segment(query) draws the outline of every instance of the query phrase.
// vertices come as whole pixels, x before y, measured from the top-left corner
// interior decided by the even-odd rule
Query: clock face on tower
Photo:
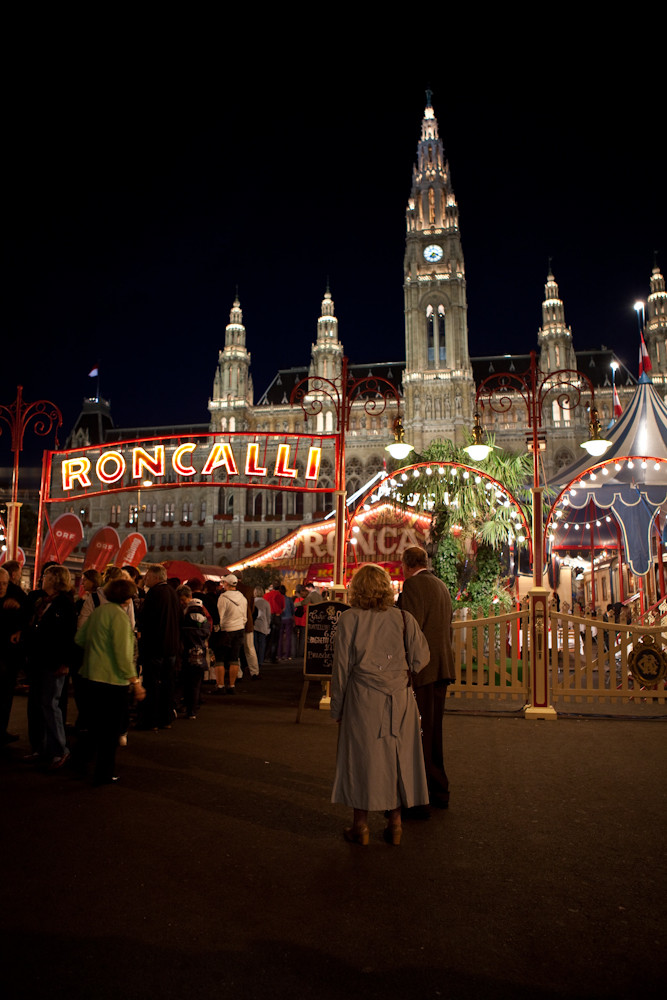
[[[424,248],[423,253],[424,258],[429,262],[438,262],[443,256],[443,250],[439,245],[431,244]]]

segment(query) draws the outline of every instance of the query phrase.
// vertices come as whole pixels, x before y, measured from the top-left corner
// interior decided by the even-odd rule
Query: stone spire
[[[667,292],[665,288],[665,280],[656,261],[653,268],[650,283],[650,292],[647,302],[645,330],[645,338],[647,346],[653,365],[653,372],[667,373]]]
[[[445,157],[443,143],[439,136],[438,125],[430,99],[430,91],[427,91],[427,104],[422,121],[421,136],[417,151],[417,161],[413,168],[412,188],[407,211],[407,232],[425,231],[432,227],[448,230],[458,230],[458,208],[451,184],[449,165]]]
[[[225,329],[225,346],[219,353],[218,364],[214,379],[213,393],[208,405],[211,416],[211,431],[227,430],[231,431],[244,429],[248,426],[250,411],[253,405],[253,387],[250,369],[251,356],[246,347],[246,333],[240,301],[237,293],[230,314],[230,320]]]
[[[338,339],[338,321],[334,312],[334,303],[328,284],[321,305],[321,314],[317,321],[317,341],[312,346],[312,351],[310,371],[311,375],[316,375],[333,380],[340,374],[342,365],[343,351],[343,346]]]
[[[570,368],[576,369],[576,359],[572,343],[572,330],[565,323],[564,304],[559,295],[559,288],[550,265],[544,290],[544,300],[542,304],[542,325],[538,332],[538,344],[541,350],[540,359],[540,367],[544,372]]]

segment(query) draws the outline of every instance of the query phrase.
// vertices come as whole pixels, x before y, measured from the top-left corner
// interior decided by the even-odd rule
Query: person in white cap
[[[222,579],[223,592],[218,601],[218,607],[222,639],[220,649],[224,663],[216,665],[217,693],[233,694],[239,671],[240,650],[243,643],[247,616],[247,600],[237,589],[238,578],[233,574],[229,574]],[[228,683],[225,687],[225,673],[228,673]]]

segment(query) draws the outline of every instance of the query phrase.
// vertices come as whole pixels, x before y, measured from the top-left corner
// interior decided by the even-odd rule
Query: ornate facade
[[[458,207],[438,125],[428,93],[407,207],[404,266],[405,358],[349,365],[353,378],[380,377],[392,383],[401,396],[406,437],[419,453],[434,440],[446,438],[465,445],[473,422],[476,386],[488,375],[506,370],[522,373],[529,368],[530,355],[470,356],[467,323],[467,294]],[[143,492],[125,506],[119,497],[95,499],[86,514],[87,533],[108,522],[145,533],[151,559],[185,558],[195,562],[217,564],[232,562],[283,536],[299,524],[315,521],[333,509],[334,471],[331,463],[323,462],[319,484],[330,485],[331,494],[292,494],[264,490],[220,488],[198,491],[192,479],[177,490]],[[289,405],[293,387],[308,375],[334,380],[340,375],[345,348],[340,337],[331,291],[326,288],[308,365],[280,370],[255,403],[251,370],[252,329],[246,334],[239,296],[234,299],[208,402],[210,424],[197,427],[106,430],[105,441],[152,434],[179,436],[186,433],[249,431],[333,433],[336,429],[336,412],[324,399],[322,412],[305,423],[302,409]],[[576,351],[555,276],[549,268],[542,307],[542,322],[535,347],[542,372],[574,367],[592,380],[603,428],[613,419],[612,363],[617,360],[609,349]],[[347,495],[353,494],[386,465],[385,446],[391,438],[397,408],[391,403],[381,415],[368,414],[359,403],[352,408],[346,440]],[[543,414],[547,439],[544,466],[547,477],[579,456],[579,443],[586,435],[588,415],[584,406],[569,412],[555,402]],[[664,279],[656,265],[653,271],[647,309],[646,337],[655,382],[667,382],[667,301]],[[519,404],[504,414],[483,413],[484,430],[494,433],[497,444],[514,452],[526,449],[526,410]],[[622,403],[632,393],[637,379],[618,361],[616,384]],[[87,404],[84,422],[74,429],[69,447],[80,446],[95,424]]]

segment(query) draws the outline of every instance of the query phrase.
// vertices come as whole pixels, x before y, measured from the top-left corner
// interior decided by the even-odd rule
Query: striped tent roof
[[[667,406],[659,396],[649,377],[643,374],[631,403],[606,436],[613,443],[603,459],[603,465],[591,472],[591,466],[599,465],[586,454],[556,476],[548,485],[558,493],[571,484],[558,505],[563,515],[552,522],[556,525],[553,548],[565,549],[588,536],[587,526],[599,521],[600,536],[608,536],[609,515],[613,515],[620,528],[627,561],[634,575],[646,575],[651,565],[651,533],[656,514],[667,502]],[[603,546],[613,540],[600,537]]]

